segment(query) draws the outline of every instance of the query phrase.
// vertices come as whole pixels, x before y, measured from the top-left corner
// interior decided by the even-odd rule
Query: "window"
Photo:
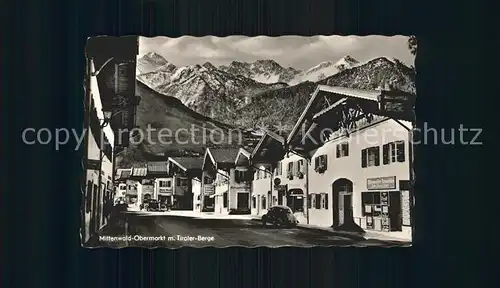
[[[327,168],[327,155],[321,155],[315,158],[315,171],[319,173],[323,173]]]
[[[379,166],[380,164],[379,153],[380,155],[380,149],[379,145],[374,147],[366,148],[361,151],[361,164],[362,168],[364,168],[374,166]]]
[[[308,201],[307,205],[308,203],[307,207],[310,209],[314,207],[315,206],[314,202],[315,196],[315,194],[310,194],[309,197]]]
[[[268,194],[267,199],[269,199],[268,202],[268,208],[270,208],[272,204],[272,202],[273,200],[271,191],[268,191]]]
[[[267,208],[266,203],[266,196],[262,195],[261,200],[262,203],[261,204],[262,209],[266,209]]]
[[[228,207],[228,193],[226,192],[224,193],[223,194],[223,207],[226,208]]]
[[[167,187],[165,188],[170,188],[171,186],[171,181],[167,180],[160,180],[159,183],[159,187],[163,188]]]
[[[188,179],[184,178],[176,178],[176,186],[188,186]]]
[[[254,195],[252,198],[252,208],[254,208],[255,210],[256,206],[256,198]]]
[[[383,164],[385,165],[398,162],[405,162],[405,145],[404,141],[395,141],[397,142],[393,142],[383,145]]]
[[[236,183],[240,183],[246,181],[246,171],[236,170],[235,171],[235,181]]]
[[[321,209],[321,194],[315,194],[315,209]]]
[[[293,179],[294,166],[294,162],[289,162],[288,165],[287,173],[287,177],[290,179]]]
[[[348,143],[341,143],[336,145],[336,158],[346,157],[349,156],[349,147]]]
[[[278,176],[282,175],[282,162],[278,162],[277,165],[277,166],[275,170],[275,175]]]
[[[209,176],[205,176],[204,179],[204,184],[213,184],[213,178]]]
[[[376,216],[374,217],[380,216],[381,210],[380,192],[362,192],[362,212],[363,216]]]
[[[87,184],[86,194],[85,197],[86,211],[87,213],[91,211],[91,200],[92,188],[93,186],[92,181],[88,181]]]
[[[321,193],[321,209],[328,209],[328,194],[326,193]]]

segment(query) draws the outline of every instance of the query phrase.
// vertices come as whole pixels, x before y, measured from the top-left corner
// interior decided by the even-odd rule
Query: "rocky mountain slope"
[[[280,74],[287,70],[273,61],[257,61],[253,63],[246,63],[234,61],[228,66],[216,67],[208,62],[201,65],[194,65],[183,67],[177,67],[165,60],[161,56],[149,53],[138,60],[138,67],[143,70],[147,67],[157,65],[154,71],[137,75],[138,79],[161,94],[170,96],[178,99],[192,110],[223,123],[229,123],[245,129],[257,129],[264,126],[272,128],[277,125],[281,125],[280,129],[284,129],[293,125],[300,115],[317,84],[321,84],[362,89],[391,88],[415,93],[415,74],[414,70],[406,66],[396,59],[390,60],[384,57],[377,58],[362,64],[348,55],[335,62],[324,62],[304,72],[295,69],[288,74]],[[293,86],[280,82],[272,84],[259,82],[247,77],[265,77],[261,75],[275,75],[266,79],[288,80]]]
[[[311,68],[296,75],[288,84],[295,85],[302,82],[309,81],[316,82],[324,79],[338,73],[343,70],[352,68],[358,65],[360,63],[351,56],[347,55],[336,62],[330,61],[323,62]]]
[[[225,119],[218,120],[228,123],[234,123],[242,127],[249,128],[268,127],[274,130],[285,134],[290,131],[293,126],[298,119],[309,100],[311,95],[319,84],[362,89],[375,89],[379,88],[390,89],[396,89],[411,93],[415,93],[415,71],[396,60],[392,61],[384,57],[380,57],[363,64],[339,72],[318,82],[303,82],[293,86],[275,90],[266,91],[255,97],[251,103],[233,113],[224,115]]]
[[[135,135],[135,142],[142,142],[128,148],[117,157],[118,167],[124,167],[150,160],[165,159],[163,155],[174,156],[197,155],[204,152],[205,147],[245,147],[251,151],[259,138],[257,135],[238,129],[233,126],[222,123],[200,114],[187,107],[178,99],[160,94],[139,81],[136,81],[136,95],[142,97],[137,110],[137,116],[136,123],[143,133]],[[143,141],[139,141],[142,135]]]
[[[291,67],[285,68],[283,67],[273,60],[258,60],[252,63],[236,61],[231,62],[228,66],[221,66],[217,69],[235,75],[243,76],[245,77],[261,83],[276,83],[278,82],[287,83],[293,80],[301,71],[295,69]]]

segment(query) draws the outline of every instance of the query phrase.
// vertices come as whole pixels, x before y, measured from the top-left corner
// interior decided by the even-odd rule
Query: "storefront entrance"
[[[353,185],[351,181],[347,179],[343,178],[335,181],[332,186],[334,203],[333,208],[333,227],[337,227],[349,221],[354,221],[353,216],[352,203],[352,199]]]
[[[249,200],[250,194],[248,193],[238,193],[237,196],[237,208],[240,209],[248,209],[249,204]],[[257,203],[258,206],[261,203]]]

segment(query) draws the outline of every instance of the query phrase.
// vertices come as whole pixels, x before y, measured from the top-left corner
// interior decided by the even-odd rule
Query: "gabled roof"
[[[362,103],[364,109],[368,107],[371,112],[375,114],[379,114],[381,113],[379,105],[386,99],[392,98],[405,97],[414,99],[414,95],[410,93],[401,91],[366,90],[322,85],[318,85],[307,105],[303,112],[294,126],[286,141],[287,143],[291,143],[294,138],[297,134],[301,125],[303,125],[306,120],[310,122],[334,109],[343,102],[357,99],[356,103]],[[403,115],[392,115],[399,117]],[[389,114],[389,112],[384,112],[384,114]]]
[[[205,154],[203,161],[202,167],[204,167],[206,163],[207,159],[209,159],[216,167],[217,165],[218,164],[234,164],[235,161],[241,148],[207,148]]]
[[[235,160],[235,165],[241,165],[239,166],[249,165],[250,153],[244,149],[242,148],[240,148],[240,149]]]
[[[168,160],[169,161],[180,168],[185,171],[190,170],[197,170],[197,169],[201,170],[202,168],[204,158],[198,157],[169,157]]]
[[[269,130],[265,130],[265,134],[263,135],[258,143],[252,152],[252,156],[256,155],[259,151],[261,149],[262,149],[264,144],[266,140],[270,138],[282,144],[283,146],[285,143],[285,138]]]

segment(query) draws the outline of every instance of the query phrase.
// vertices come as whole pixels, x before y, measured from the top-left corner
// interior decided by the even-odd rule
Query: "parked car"
[[[156,200],[149,200],[148,202],[147,211],[159,211],[160,209],[160,203]]]
[[[281,205],[276,205],[278,206],[273,206],[269,209],[267,213],[263,215],[261,219],[264,226],[267,226],[268,223],[276,227],[295,227],[299,222],[293,213],[291,209],[287,206]]]

